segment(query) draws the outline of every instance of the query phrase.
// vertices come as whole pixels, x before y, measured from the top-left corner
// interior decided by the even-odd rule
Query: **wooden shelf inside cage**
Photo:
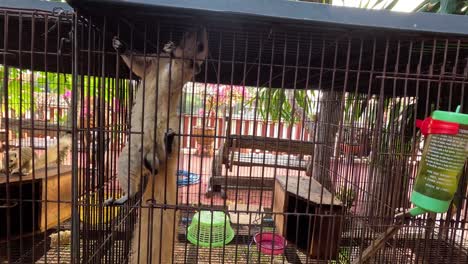
[[[315,259],[336,259],[338,256],[339,244],[341,233],[341,219],[340,215],[343,209],[341,201],[333,197],[331,193],[315,180],[305,176],[283,176],[279,175],[275,179],[273,212],[282,214],[275,214],[275,224],[279,233],[285,237],[288,241],[297,245],[299,249],[307,251],[310,256]],[[293,213],[301,213],[309,213],[306,215],[298,215]],[[292,213],[289,216],[282,213]]]
[[[256,166],[305,171],[307,175],[311,175],[311,165],[310,160],[304,159],[303,155],[312,155],[314,149],[315,143],[311,142],[287,139],[282,139],[271,137],[266,137],[243,135],[230,134],[230,131],[226,131],[227,139],[217,151],[212,161],[212,175],[209,181],[209,186],[206,194],[209,198],[215,192],[220,192],[223,198],[227,198],[226,189],[250,189],[271,190],[274,185],[273,177],[232,176],[225,176],[222,171],[223,164],[232,172],[233,166],[246,167]]]
[[[14,118],[10,118],[8,119],[10,131],[10,135],[14,135],[15,132],[18,132],[20,127],[25,137],[43,138],[48,137],[57,137],[58,131],[68,128],[62,125],[60,126],[52,122],[41,120],[22,119]],[[3,117],[0,121],[0,123],[5,124],[7,120]]]
[[[22,235],[27,235],[36,232],[43,232],[48,229],[56,227],[59,223],[67,220],[71,218],[72,184],[72,175],[71,166],[63,165],[59,167],[54,166],[37,170],[33,173],[24,176],[14,175],[10,175],[8,184],[10,199],[14,202],[10,204],[9,214],[11,219],[10,230],[10,236],[15,237],[20,235],[20,229]],[[6,197],[7,179],[5,174],[0,173],[0,205],[6,205]],[[6,223],[0,227],[0,241],[6,239],[7,232],[6,227]],[[6,220],[8,208],[1,207],[0,210],[0,219]]]

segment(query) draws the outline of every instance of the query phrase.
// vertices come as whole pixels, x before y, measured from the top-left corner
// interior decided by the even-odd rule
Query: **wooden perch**
[[[371,259],[385,244],[391,238],[400,230],[404,223],[404,219],[410,215],[409,210],[408,211],[395,215],[396,221],[395,225],[388,228],[385,232],[381,234],[373,241],[371,243],[368,248],[363,251],[361,256],[360,256],[351,263],[353,264],[364,263]]]

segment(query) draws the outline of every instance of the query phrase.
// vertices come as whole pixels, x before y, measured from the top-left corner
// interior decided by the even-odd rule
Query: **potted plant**
[[[349,211],[353,205],[357,197],[357,193],[350,187],[347,188],[347,187],[342,186],[336,194],[336,196],[343,204],[345,208],[345,210]]]
[[[202,124],[198,124],[192,128],[192,132],[196,137],[195,136],[195,141],[197,145],[197,149],[196,153],[197,155],[206,154],[210,156],[211,156],[212,145],[214,142],[215,129],[212,124],[208,123],[209,119],[207,117],[206,123]],[[200,120],[204,119],[204,111],[199,111],[199,117],[201,116],[203,117],[198,119]],[[207,115],[212,116],[212,113]],[[202,110],[204,109],[199,109]],[[212,118],[211,116],[210,119]]]
[[[367,156],[369,151],[369,139],[365,129],[360,128],[343,127],[343,139],[340,145],[341,150],[346,154]]]
[[[342,139],[339,146],[342,152],[346,154],[365,156],[367,156],[369,141],[368,134],[365,128],[358,126],[362,123],[366,116],[365,109],[366,109],[368,100],[366,96],[362,94],[346,93],[347,94],[343,97],[344,103],[343,120]]]
[[[198,124],[192,128],[192,132],[195,136],[195,140],[197,144],[197,150],[196,154],[200,155],[204,153],[210,155],[212,154],[215,132],[214,124],[216,123],[217,114],[221,110],[223,117],[226,113],[226,109],[230,106],[232,107],[238,104],[246,94],[246,89],[242,86],[208,84],[204,91],[202,100],[204,103],[205,107],[198,110]]]
[[[361,149],[356,131],[352,131],[352,129],[348,127],[344,127],[343,130],[343,140],[341,144],[340,145],[342,151],[346,154],[351,154],[355,155],[359,153]]]

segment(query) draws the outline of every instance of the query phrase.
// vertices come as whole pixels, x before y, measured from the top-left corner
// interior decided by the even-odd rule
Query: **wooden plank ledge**
[[[35,180],[40,179],[48,179],[52,177],[56,177],[59,173],[62,175],[71,174],[71,165],[61,165],[60,167],[54,166],[48,166],[46,172],[46,168],[44,168],[38,169],[27,175],[11,174],[9,176],[9,182],[12,183],[23,181],[27,181],[35,179]],[[2,184],[7,182],[7,178],[5,173],[0,173],[0,184]]]
[[[300,159],[294,156],[288,155],[277,155],[269,153],[246,153],[234,152],[230,155],[233,155],[232,165],[243,166],[261,166],[281,168],[290,169],[302,170],[306,170],[307,168],[308,161],[303,158]]]
[[[252,136],[246,135],[240,135],[232,134],[228,137],[227,146],[229,148],[238,149],[242,148],[247,149],[251,149],[268,150],[282,153],[281,152],[293,154],[312,155],[316,144],[315,142],[307,141],[292,140],[288,139],[282,139],[271,137]]]
[[[291,194],[297,196],[302,199],[312,202],[318,205],[334,205],[341,206],[342,204],[340,200],[335,197],[332,197],[332,194],[327,189],[323,188],[321,184],[314,179],[309,177],[301,176],[300,177],[293,175],[286,176],[282,175],[277,175],[276,180],[280,185],[282,189]],[[285,187],[287,182],[287,188]]]

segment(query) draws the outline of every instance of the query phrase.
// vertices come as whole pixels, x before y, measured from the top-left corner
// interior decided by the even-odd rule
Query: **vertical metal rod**
[[[22,47],[22,34],[18,34],[19,36],[18,58],[19,62],[19,76],[20,80],[19,85],[19,89],[23,92],[23,75],[22,54],[23,56]],[[20,106],[19,120],[20,126],[19,124],[18,133],[21,138],[22,132],[23,110]],[[23,16],[21,12],[19,15],[19,19],[18,32],[22,32],[23,28]],[[20,197],[23,197],[23,177],[21,176],[19,181],[20,187],[19,194],[20,192]],[[20,252],[24,251],[23,239],[20,239]],[[23,211],[21,209],[20,214],[20,222],[24,221]],[[22,224],[20,227],[20,237],[22,237],[24,232]],[[25,204],[21,198],[19,203],[20,209]],[[23,100],[23,96],[20,92],[20,102],[24,101]],[[20,139],[19,146],[21,148],[22,143]],[[4,109],[8,112],[7,108]]]
[[[47,63],[48,49],[47,51],[48,43],[48,28],[49,16],[47,15],[45,16],[44,31],[44,59],[45,89],[45,96],[44,100],[45,106],[45,119],[47,119],[48,93],[49,93],[48,80],[48,70]],[[40,198],[43,200],[42,205],[47,213],[47,208],[48,202],[47,204],[48,196],[46,191],[43,197]],[[47,191],[48,188],[48,169],[46,165],[45,172],[45,179],[44,184]],[[47,140],[45,140],[45,151],[44,153],[46,162],[47,164],[47,146],[48,148]],[[47,264],[47,248],[44,242],[43,252],[45,253],[45,261]],[[47,122],[44,122],[44,134],[48,136]],[[45,226],[47,226],[48,218],[48,214],[45,214],[44,218]],[[43,235],[43,240],[46,241],[47,237],[45,232]],[[60,182],[59,180],[58,188],[57,192],[60,193]],[[58,249],[60,253],[60,246],[60,240],[58,240]],[[59,218],[60,211],[58,211],[58,216]],[[35,134],[33,131],[32,136],[33,134],[33,138]],[[60,262],[60,255],[59,253],[59,260]],[[61,201],[57,201],[58,204]],[[60,225],[60,220],[58,222]],[[60,177],[57,178],[60,179]]]
[[[263,54],[264,54],[263,50],[264,44],[264,38],[263,34],[260,34],[259,46],[258,55],[258,60],[256,78],[256,90],[255,101],[254,105],[256,106],[258,105],[260,84],[261,69]],[[257,120],[258,110],[255,106],[253,116],[253,136],[257,136],[258,121]],[[247,195],[247,205],[250,205],[251,193],[250,186]],[[247,264],[250,262],[250,245],[247,249]],[[254,167],[250,166],[249,171],[249,180],[253,179],[252,178],[253,172],[253,168]],[[249,224],[248,229],[248,234],[250,235],[252,231],[252,225]],[[249,214],[249,223],[251,223],[253,215]],[[251,163],[253,159],[253,151],[251,154]],[[262,203],[260,200],[259,206],[262,207]],[[252,137],[252,145],[254,140]]]
[[[34,123],[35,118],[34,99],[34,89],[33,89],[35,81],[34,78],[34,70],[31,70],[30,79],[30,101],[31,123],[30,134],[31,132],[30,141],[31,147],[34,151],[34,147],[35,143],[34,141],[35,127],[35,121]],[[33,54],[34,54],[35,45],[36,19],[36,14],[33,14],[31,21],[31,46],[30,53],[31,51],[30,68],[34,69],[35,62]],[[32,203],[32,215],[35,215],[37,210],[35,196],[36,198],[36,185],[34,184],[32,186],[32,197],[34,197]],[[35,158],[33,154],[32,159],[33,168],[32,177],[34,183],[36,180],[34,169]],[[36,248],[33,246],[32,248],[32,258],[35,259],[36,255]],[[37,234],[33,233],[32,240],[32,244],[34,245],[36,242],[36,235]],[[33,226],[36,226],[36,220],[37,219],[33,218]]]
[[[3,11],[4,20],[4,38],[3,45],[4,49],[3,58],[3,70],[4,68],[3,77],[3,85],[4,89],[3,94],[5,114],[5,132],[6,136],[5,145],[6,151],[5,155],[9,155],[10,148],[9,135],[10,131],[9,124],[9,102],[8,98],[9,82],[9,68],[6,63],[7,62],[8,42],[8,33],[9,17],[7,11]],[[12,252],[11,239],[11,220],[10,195],[10,174],[8,168],[6,174],[6,184],[5,188],[6,204],[6,227],[7,261],[10,262],[12,261],[11,250]],[[9,168],[9,159],[5,157],[5,167]]]
[[[79,195],[77,187],[78,185],[78,146],[77,142],[78,140],[77,115],[77,111],[72,111],[72,179],[72,183],[75,188],[72,188],[72,229],[71,260],[71,264],[80,263],[80,224],[78,202]],[[73,16],[74,22],[72,27],[73,31],[73,60],[72,73],[73,71],[72,109],[77,109],[77,90],[81,88],[78,85],[78,61],[79,55],[78,34],[77,26],[79,13],[75,13]]]

